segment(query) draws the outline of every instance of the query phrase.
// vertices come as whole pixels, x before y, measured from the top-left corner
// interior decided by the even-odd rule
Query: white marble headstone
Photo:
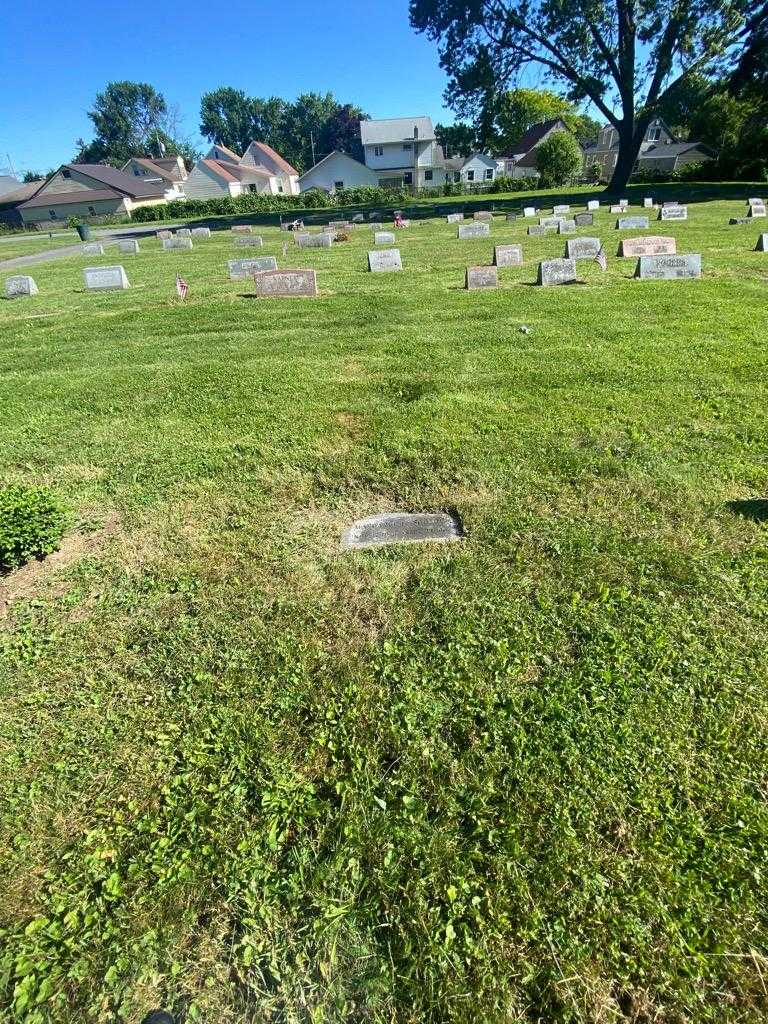
[[[33,278],[29,276],[20,275],[7,278],[5,282],[5,295],[8,299],[26,296],[38,295],[38,288]]]
[[[124,268],[119,265],[96,268],[85,268],[83,272],[86,289],[91,290],[113,290],[128,289],[129,283]]]

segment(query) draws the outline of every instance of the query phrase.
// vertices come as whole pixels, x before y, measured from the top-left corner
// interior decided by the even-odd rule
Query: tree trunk
[[[645,125],[625,121],[619,131],[619,150],[617,160],[608,189],[609,193],[618,193],[624,190],[632,173],[639,153],[645,130]]]

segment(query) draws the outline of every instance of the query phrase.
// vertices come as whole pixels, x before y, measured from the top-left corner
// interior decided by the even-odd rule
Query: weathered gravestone
[[[687,220],[688,213],[687,206],[665,206],[659,211],[659,220]]]
[[[343,534],[341,540],[342,549],[361,549],[391,544],[402,544],[426,542],[452,542],[461,540],[464,535],[459,522],[447,513],[386,513],[356,521]]]
[[[169,230],[164,229],[156,232],[156,237],[161,240],[173,237],[173,232]]]
[[[558,227],[558,234],[572,234],[576,232],[577,227],[574,219],[570,219],[568,220],[562,220]]]
[[[32,277],[23,275],[8,277],[5,282],[5,295],[7,299],[11,299],[20,297],[37,295],[39,293],[37,285]]]
[[[207,227],[196,227],[191,230],[191,236],[194,238],[211,238],[211,229]]]
[[[585,259],[593,259],[602,248],[601,239],[594,237],[580,237],[582,238],[569,239],[566,244],[566,258],[574,260]]]
[[[258,235],[243,235],[245,236],[234,238],[234,245],[238,247],[263,247],[263,237]]]
[[[754,205],[750,205],[749,212],[748,216],[751,218],[766,217],[766,207],[763,205]]]
[[[364,217],[362,213],[356,213],[351,217],[352,222],[356,224],[364,222]]]
[[[768,252],[768,233],[762,233],[758,238],[756,249],[755,251]]]
[[[398,271],[402,270],[401,255],[399,249],[386,249],[388,250],[368,251],[368,257],[369,271],[374,272],[381,272]]]
[[[494,247],[494,264],[498,267],[505,267],[518,266],[522,265],[523,260],[522,247],[520,244],[511,244],[509,245],[498,245]]]
[[[599,210],[600,206],[600,202],[597,200],[589,200],[587,203],[587,211],[594,211]]]
[[[537,237],[543,236],[549,233],[557,232],[557,226],[530,225],[527,230],[528,236]]]
[[[620,214],[624,212],[625,208],[617,204],[612,204],[609,209],[612,214]]]
[[[318,234],[300,233],[294,234],[295,244],[300,247],[316,247],[331,248],[333,240],[333,235],[327,232]]]
[[[343,230],[352,230],[352,223],[347,220],[340,221],[336,220],[328,222],[328,228],[338,229]]]
[[[507,213],[506,216],[506,221],[509,222],[515,222],[517,218],[518,215],[515,213]]]
[[[524,207],[523,212],[523,217],[532,217],[536,216],[538,211],[535,207],[529,207]]]
[[[497,266],[476,266],[466,268],[465,283],[466,290],[472,290],[494,288],[498,286]]]
[[[586,213],[578,213],[573,217],[576,227],[591,226],[594,224],[594,217],[593,213],[590,212]]]
[[[104,251],[102,243],[89,242],[91,243],[85,243],[82,247],[82,254],[91,256],[93,255],[104,256]]]
[[[374,243],[377,245],[395,244],[395,236],[393,232],[383,231],[375,232],[374,239]]]
[[[446,218],[447,223],[461,223],[464,219],[464,213],[449,213]]]
[[[493,216],[492,212],[488,211],[477,211],[473,213],[473,219],[476,221],[481,221],[490,222],[493,220]]]
[[[121,253],[128,254],[136,254],[140,252],[139,243],[136,239],[120,239],[118,242],[118,249]]]
[[[645,197],[643,201],[643,205],[645,209],[650,209],[654,208],[654,202],[653,198],[649,197]]]
[[[295,269],[291,270],[274,270],[257,273],[254,278],[256,295],[260,297],[315,297],[318,293],[315,270],[310,269]]]
[[[162,240],[162,246],[163,250],[191,250],[193,247],[193,243],[191,237],[182,237],[174,236],[174,237]]]
[[[564,218],[559,216],[546,216],[539,218],[539,226],[544,227],[551,227],[557,229]]]
[[[553,214],[555,216],[567,213],[570,211],[570,206],[566,204],[567,205],[557,205],[553,206]]]
[[[243,280],[254,276],[254,274],[268,271],[277,270],[277,262],[275,256],[268,256],[264,257],[259,257],[228,261],[228,271],[230,280]]]
[[[83,272],[86,290],[120,290],[129,288],[129,283],[124,268],[119,265],[96,268],[85,268]]]
[[[659,236],[644,236],[646,237],[625,239],[620,242],[619,257],[637,257],[647,255],[676,255],[676,241],[673,237]]]
[[[248,234],[252,233],[252,226],[248,225],[234,225],[231,229],[233,233],[244,234]]]
[[[659,280],[701,278],[701,254],[681,254],[676,255],[643,256],[639,258],[635,273],[635,277],[642,279]]]
[[[176,232],[176,237],[191,237],[191,229],[187,228],[179,228]]]
[[[568,258],[543,261],[539,262],[537,284],[544,286],[569,284],[576,282],[576,260]]]
[[[459,225],[457,229],[457,237],[460,239],[470,239],[490,236],[490,227],[488,223],[482,222],[472,222],[474,223],[463,225]]]
[[[765,199],[760,198],[756,197],[752,197],[747,200],[748,205],[765,205]]]
[[[623,198],[619,200],[619,205],[621,206],[625,209],[630,205],[628,200],[627,198]]]
[[[618,218],[616,227],[620,230],[639,229],[649,229],[649,218],[646,216],[631,216]]]

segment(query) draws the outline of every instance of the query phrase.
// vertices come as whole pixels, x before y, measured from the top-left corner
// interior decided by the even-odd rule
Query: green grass
[[[66,233],[55,233],[51,236],[46,233],[34,238],[17,238],[12,235],[4,236],[0,235],[0,262],[18,257],[30,255],[64,246],[77,245],[79,241],[77,234],[73,232]]]
[[[0,446],[6,481],[48,486],[69,508],[80,559],[35,569],[0,622],[0,1017],[15,1022],[139,1021],[152,1006],[167,1005],[190,1021],[383,1022],[759,1022],[767,1018],[768,523],[768,254],[752,252],[761,224],[727,227],[742,200],[692,204],[688,223],[651,224],[705,261],[700,282],[633,281],[634,262],[613,258],[620,237],[608,212],[598,217],[610,269],[579,263],[583,286],[532,288],[539,258],[562,255],[564,238],[526,238],[524,223],[494,222],[491,240],[457,241],[453,227],[434,220],[400,233],[403,274],[367,274],[368,228],[330,250],[281,250],[287,235],[265,228],[263,254],[318,270],[320,298],[293,302],[245,299],[253,284],[228,282],[225,261],[237,254],[226,231],[182,254],[145,240],[140,256],[75,257],[35,268],[39,297],[0,303]],[[464,543],[339,554],[340,531],[355,518],[388,510],[456,510],[467,529]],[[501,272],[498,292],[463,292],[464,267],[490,261],[493,243],[523,241],[526,266]],[[122,260],[133,288],[125,293],[84,294],[81,267]],[[174,297],[176,271],[191,285],[185,305]]]

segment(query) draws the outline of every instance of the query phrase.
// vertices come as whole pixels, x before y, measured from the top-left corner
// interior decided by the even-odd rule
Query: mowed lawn
[[[40,296],[0,304],[0,452],[5,480],[49,485],[71,512],[62,554],[0,582],[0,922],[0,1019],[28,1024],[139,1021],[154,1006],[171,1007],[183,1020],[209,1022],[592,1022],[760,1022],[768,1015],[768,501],[768,254],[752,251],[766,224],[727,226],[746,206],[737,200],[691,203],[688,223],[651,223],[650,233],[675,235],[679,251],[703,254],[702,281],[633,281],[634,261],[614,258],[622,233],[607,210],[578,234],[602,237],[610,266],[579,262],[579,286],[534,288],[538,259],[563,255],[564,237],[527,238],[524,221],[495,220],[490,240],[457,241],[455,226],[434,219],[398,233],[403,273],[368,274],[369,227],[329,250],[298,250],[287,234],[265,227],[263,251],[287,267],[316,267],[321,295],[315,300],[253,300],[253,282],[228,282],[225,261],[242,254],[226,229],[187,252],[164,252],[152,237],[137,256],[74,257],[33,268]],[[467,531],[463,542],[340,553],[340,532],[356,518],[390,510],[456,512]],[[465,266],[491,262],[493,243],[523,242],[525,266],[501,271],[497,292],[464,292]],[[108,294],[82,292],[83,266],[124,264],[132,289]],[[177,271],[191,287],[186,304],[175,297]]]
[[[49,234],[40,232],[39,237],[17,237],[12,234],[5,236],[0,233],[0,264],[4,261],[66,246],[79,245],[79,238],[75,232]],[[29,271],[17,270],[5,271],[0,269],[0,275],[4,276],[16,273],[23,273]],[[4,291],[0,294],[4,295]]]

